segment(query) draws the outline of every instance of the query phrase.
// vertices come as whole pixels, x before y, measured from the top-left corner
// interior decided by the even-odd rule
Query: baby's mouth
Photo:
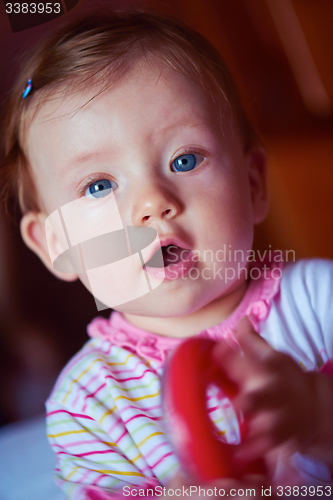
[[[187,259],[187,257],[190,252],[190,250],[182,248],[174,244],[169,244],[169,245],[161,247],[164,265],[164,267],[168,267],[168,266],[176,264],[185,259]],[[146,262],[145,266],[156,268],[160,268],[161,264],[160,253],[157,251],[150,260]]]

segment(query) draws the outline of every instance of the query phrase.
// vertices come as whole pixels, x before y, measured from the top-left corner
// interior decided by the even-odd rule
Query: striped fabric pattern
[[[128,323],[119,312],[114,311],[109,320],[97,317],[88,327],[88,333],[92,337],[63,370],[47,403],[47,419],[49,440],[57,456],[56,480],[70,500],[104,500],[111,492],[113,500],[122,497],[122,487],[129,486],[139,489],[137,496],[144,487],[150,492],[154,486],[166,486],[180,465],[167,435],[168,423],[161,401],[161,380],[166,356],[181,340],[159,336],[139,329]],[[248,316],[257,332],[277,350],[290,355],[307,370],[316,370],[326,363],[322,371],[331,375],[333,310],[331,304],[333,285],[333,262],[321,260],[305,260],[288,265],[278,278],[273,276],[273,272],[280,264],[270,263],[271,273],[262,273],[260,279],[252,280],[239,306],[224,322],[198,334],[218,340],[231,341],[234,327],[242,316]],[[216,388],[209,388],[207,395],[207,409],[219,435],[234,444],[239,440],[238,427],[229,402],[221,397]],[[314,479],[320,484],[332,484],[331,470],[325,464],[295,453],[291,458],[293,470],[298,472],[304,484],[313,484]],[[282,481],[277,480],[277,484],[284,482],[282,466]]]
[[[161,382],[165,360],[169,352],[178,345],[181,339],[160,336],[140,329],[127,322],[121,313],[114,311],[109,319],[95,318],[87,328],[91,338],[63,370],[47,402],[47,423],[49,440],[57,456],[56,481],[70,500],[87,500],[101,498],[102,492],[121,493],[124,486],[142,489],[157,486],[166,486],[179,467],[178,459],[168,437],[168,422],[161,402]],[[271,273],[251,281],[241,302],[233,313],[223,322],[198,334],[218,340],[223,339],[230,343],[234,337],[232,331],[241,317],[249,315],[257,332],[260,321],[267,317],[273,299],[279,291],[280,280],[273,277],[273,270],[283,264],[270,263]],[[207,392],[207,407],[209,415],[216,427],[216,433],[231,443],[239,443],[239,431],[237,422],[228,400],[223,399],[217,388],[210,387]]]
[[[47,403],[47,425],[49,441],[57,456],[56,481],[62,488],[68,498],[85,499],[85,485],[92,485],[111,492],[122,491],[123,486],[129,485],[140,488],[157,485],[165,486],[180,466],[167,436],[161,401],[161,379],[163,367],[155,361],[143,358],[132,349],[116,346],[102,338],[94,338],[87,342],[81,351],[72,359],[63,371]],[[225,434],[228,428],[229,440],[234,442],[238,439],[235,422],[225,418],[226,413],[221,410],[216,389],[212,388],[207,397],[207,407],[220,435]]]

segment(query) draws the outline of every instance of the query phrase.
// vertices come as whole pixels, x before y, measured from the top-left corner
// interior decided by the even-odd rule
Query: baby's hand
[[[246,477],[241,481],[229,478],[219,479],[200,484],[196,481],[192,480],[186,475],[184,471],[180,470],[167,485],[165,494],[162,498],[167,499],[174,495],[183,498],[190,496],[192,500],[202,500],[203,497],[209,496],[210,498],[225,497],[231,497],[236,500],[247,496],[256,497],[261,495],[261,488],[266,486],[264,477],[252,475]]]
[[[305,373],[291,357],[276,351],[253,330],[248,320],[243,321],[236,333],[242,352],[232,349],[222,341],[215,349],[216,358],[231,380],[239,386],[239,393],[233,401],[235,410],[243,412],[246,424],[245,437],[239,451],[239,459],[249,460],[262,456],[283,443],[285,451],[291,454],[297,451],[309,454],[328,461],[332,461],[333,427],[328,419],[332,412],[327,406],[332,406],[333,394],[333,382],[319,373],[311,372]]]

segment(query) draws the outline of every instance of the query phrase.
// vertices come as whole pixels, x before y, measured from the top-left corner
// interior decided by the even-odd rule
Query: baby
[[[303,261],[282,267],[278,253],[259,266],[252,259],[253,226],[264,220],[268,206],[265,153],[239,102],[233,81],[219,55],[206,40],[190,29],[156,15],[144,13],[126,13],[75,21],[55,33],[28,59],[13,90],[5,127],[5,156],[1,170],[5,194],[15,185],[23,214],[21,229],[23,239],[56,277],[70,281],[79,278],[94,296],[98,309],[114,308],[110,319],[96,318],[87,328],[91,338],[63,370],[47,403],[48,438],[57,456],[56,480],[69,499],[95,499],[118,495],[168,495],[164,487],[176,488],[178,497],[191,482],[180,469],[178,458],[167,436],[161,401],[161,380],[167,355],[185,338],[196,335],[222,341],[215,350],[216,359],[240,389],[232,404],[246,416],[247,436],[239,448],[239,461],[280,455],[271,477],[297,477],[299,495],[305,496],[312,487],[317,495],[331,495],[333,455],[333,381],[327,374],[333,354],[333,311],[330,302],[333,284],[333,265],[327,261]],[[218,434],[233,444],[239,439],[238,428],[214,388],[208,388],[207,407]],[[274,493],[290,495],[291,484],[284,482]],[[227,480],[204,486],[209,487],[234,484]]]

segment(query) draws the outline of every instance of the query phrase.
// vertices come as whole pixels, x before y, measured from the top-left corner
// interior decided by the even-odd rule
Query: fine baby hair
[[[160,68],[167,67],[171,68],[202,89],[204,93],[210,95],[219,113],[222,122],[228,108],[241,131],[245,149],[249,148],[258,139],[240,103],[232,77],[220,55],[210,43],[199,34],[188,27],[153,13],[137,12],[103,13],[67,23],[42,42],[23,60],[22,67],[10,96],[7,113],[4,123],[4,159],[1,167],[2,191],[6,202],[11,193],[18,193],[19,202],[23,213],[31,210],[38,211],[41,207],[29,164],[25,143],[26,134],[31,122],[41,106],[47,102],[64,95],[79,93],[87,87],[99,87],[98,95],[125,75],[127,71],[143,62],[151,66]],[[22,90],[26,95],[22,99]]]

